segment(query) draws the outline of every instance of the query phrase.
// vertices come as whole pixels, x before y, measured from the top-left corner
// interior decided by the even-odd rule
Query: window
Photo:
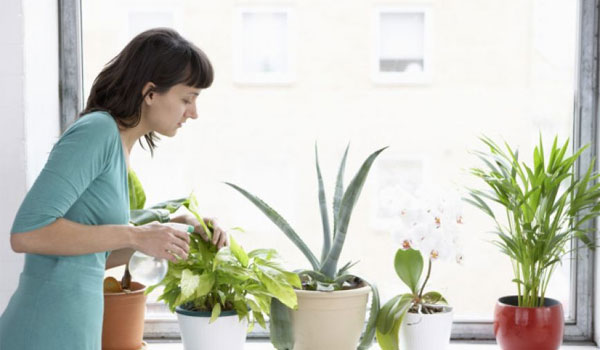
[[[380,8],[375,11],[375,56],[373,66],[374,81],[381,83],[428,83],[431,79],[431,57],[432,53],[431,44],[431,10],[426,7],[407,7],[403,8]]]
[[[240,83],[277,84],[294,82],[294,66],[292,50],[293,44],[292,17],[290,9],[248,8],[238,9],[238,14],[234,24],[235,31],[234,48],[235,70],[234,75],[235,81]]]
[[[378,283],[383,301],[403,290],[390,264],[395,248],[383,224],[387,214],[381,193],[396,183],[408,188],[424,181],[443,186],[478,186],[464,171],[478,162],[467,150],[481,147],[476,138],[482,133],[520,147],[521,154],[530,155],[539,133],[564,139],[572,136],[576,147],[595,141],[596,80],[594,21],[599,12],[592,1],[526,2],[454,2],[435,6],[436,32],[431,25],[431,8],[375,8],[375,35],[368,35],[370,3],[364,0],[341,14],[338,8],[317,5],[294,9],[298,18],[310,19],[311,31],[324,34],[297,39],[303,50],[320,59],[313,67],[310,89],[293,85],[285,88],[253,89],[237,82],[281,83],[294,72],[291,11],[285,9],[237,9],[229,3],[181,1],[181,21],[174,17],[174,24],[185,23],[183,34],[205,50],[217,68],[216,84],[201,95],[197,105],[201,118],[183,128],[175,139],[163,138],[153,160],[139,148],[132,153],[132,163],[146,188],[149,204],[181,195],[196,187],[206,200],[201,203],[203,212],[220,217],[223,222],[246,228],[246,233],[235,237],[247,248],[275,247],[291,269],[307,266],[303,257],[263,215],[243,198],[219,183],[227,180],[249,189],[282,213],[316,252],[321,242],[312,147],[318,139],[321,167],[329,196],[345,144],[351,140],[346,183],[368,153],[383,145],[391,146],[377,161],[355,209],[342,260],[361,260],[352,272]],[[494,303],[498,296],[514,293],[509,261],[489,243],[491,223],[475,210],[466,207],[465,219],[469,224],[464,266],[438,265],[430,285],[443,293],[456,308],[453,339],[492,339],[491,317]],[[554,277],[549,293],[563,302],[567,321],[566,340],[591,340],[592,331],[593,256],[583,249],[568,257]],[[129,30],[127,17],[112,23],[101,23],[119,3],[82,2],[97,4],[92,12],[84,6],[82,40],[93,38],[94,45],[83,50],[84,85],[89,84],[102,66],[95,61],[105,63],[125,45],[117,39]],[[178,337],[176,322],[159,304],[150,304],[146,330],[150,336]],[[369,49],[377,47],[373,68],[376,85],[369,78]],[[431,38],[436,38],[435,80],[425,78],[432,73]],[[597,151],[591,148],[579,166],[585,169]],[[77,22],[65,22],[66,34],[78,31]],[[62,80],[63,86],[78,88],[78,79]],[[404,36],[383,39],[384,34],[404,30]],[[247,28],[248,44],[245,55],[242,28]],[[239,68],[240,78],[227,79],[227,74]],[[464,287],[485,279],[477,288]],[[231,34],[231,21],[240,25]],[[553,33],[551,41],[542,33]],[[234,45],[224,45],[234,37]],[[261,329],[255,336],[265,336]]]

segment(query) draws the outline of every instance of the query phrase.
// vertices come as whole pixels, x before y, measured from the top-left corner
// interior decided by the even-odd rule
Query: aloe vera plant
[[[350,262],[338,269],[338,262],[346,237],[351,215],[371,167],[377,157],[386,147],[373,152],[363,163],[358,172],[344,191],[343,183],[348,147],[346,147],[338,172],[333,200],[333,230],[331,230],[323,181],[318,158],[318,150],[315,144],[316,170],[319,190],[318,195],[323,231],[323,246],[319,260],[316,256],[285,219],[276,211],[261,199],[242,188],[232,183],[226,183],[244,196],[266,215],[301,251],[310,263],[312,269],[296,271],[303,281],[303,288],[308,290],[333,291],[356,286],[359,282],[369,283],[362,279],[349,273],[349,269],[355,264]],[[271,305],[271,313],[272,317],[270,327],[272,344],[279,350],[292,350],[294,341],[291,327],[284,325],[289,325],[291,317],[290,310],[280,303],[274,301]],[[369,349],[375,334],[375,325],[379,308],[379,295],[375,285],[369,284],[373,293],[370,313],[367,328],[358,349]]]

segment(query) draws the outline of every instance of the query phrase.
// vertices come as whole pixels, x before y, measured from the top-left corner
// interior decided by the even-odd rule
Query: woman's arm
[[[11,234],[11,246],[14,251],[20,253],[29,253],[51,255],[81,255],[99,252],[112,251],[128,248],[141,251],[152,256],[176,262],[175,254],[185,259],[189,248],[189,237],[186,233],[161,224],[155,223],[134,227],[126,225],[84,225],[60,217],[54,222],[44,227],[27,232]]]
[[[113,251],[112,251],[107,259],[106,264],[106,269],[108,269],[119,266],[127,264],[135,250],[130,248],[125,248]]]

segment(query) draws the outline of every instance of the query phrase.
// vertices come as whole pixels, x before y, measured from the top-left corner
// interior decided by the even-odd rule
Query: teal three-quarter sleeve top
[[[105,112],[94,112],[83,116],[74,122],[53,147],[46,164],[20,206],[10,234],[20,234],[46,226],[61,218],[87,225],[129,224],[129,204],[126,163],[118,127],[113,117]],[[0,350],[100,350],[103,314],[103,281],[106,259],[110,252],[98,252],[92,254],[73,256],[26,254],[24,267],[17,289],[0,319]],[[70,242],[61,242],[67,246]]]

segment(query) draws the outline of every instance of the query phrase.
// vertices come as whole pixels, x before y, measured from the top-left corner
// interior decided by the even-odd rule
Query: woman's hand
[[[168,260],[176,263],[178,259],[187,259],[189,248],[189,237],[187,233],[156,222],[134,227],[133,244],[133,248],[146,254],[151,256]]]
[[[227,233],[222,228],[218,226],[216,218],[204,218],[205,223],[210,230],[211,228],[213,233],[211,242],[219,249],[229,244],[228,239]],[[188,216],[186,219],[186,223],[194,227],[194,232],[198,233],[204,240],[208,242],[209,238],[205,231],[203,227],[197,218],[193,216]]]

